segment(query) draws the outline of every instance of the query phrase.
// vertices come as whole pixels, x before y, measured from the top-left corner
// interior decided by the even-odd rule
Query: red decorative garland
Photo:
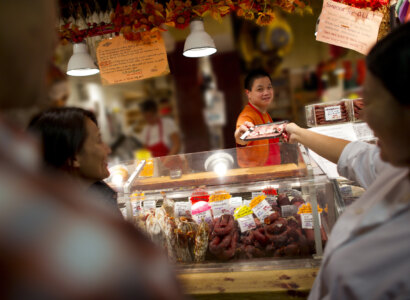
[[[135,1],[131,5],[125,6],[117,5],[115,12],[111,16],[112,24],[89,24],[87,29],[81,30],[75,25],[70,23],[63,25],[60,29],[60,36],[62,41],[81,42],[84,38],[114,32],[117,34],[122,33],[127,40],[140,40],[144,38],[144,32],[163,31],[162,24],[180,29],[184,29],[188,26],[191,19],[199,17],[210,16],[216,20],[221,21],[224,16],[234,12],[240,17],[250,20],[255,20],[256,24],[263,26],[268,25],[276,19],[274,11],[278,8],[289,13],[312,13],[309,0],[244,0],[240,1],[222,0],[209,0],[195,1],[196,5],[189,1],[170,0],[165,6],[152,0]]]

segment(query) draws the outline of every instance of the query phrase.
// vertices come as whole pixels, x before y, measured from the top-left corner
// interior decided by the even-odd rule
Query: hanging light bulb
[[[204,28],[204,24],[202,19],[195,19],[190,22],[190,33],[186,39],[184,47],[183,55],[187,57],[199,57],[208,56],[214,54],[217,50],[215,44],[213,40],[209,34],[205,32]]]
[[[85,42],[81,43],[77,43],[73,45],[73,54],[69,60],[67,70],[67,74],[71,76],[86,76],[93,75],[99,73],[99,69],[94,62],[91,56],[88,52],[88,48]]]

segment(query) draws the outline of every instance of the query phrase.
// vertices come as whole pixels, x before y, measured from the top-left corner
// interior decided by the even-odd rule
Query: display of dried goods
[[[192,262],[202,262],[207,259],[216,260],[245,259],[263,257],[303,257],[315,253],[315,243],[312,213],[310,203],[307,203],[300,192],[294,193],[287,192],[279,194],[269,206],[269,215],[262,220],[258,219],[251,211],[249,216],[255,223],[252,229],[241,233],[238,223],[231,214],[225,214],[214,218],[210,224],[203,220],[199,223],[188,217],[174,217],[172,213],[173,201],[164,197],[163,207],[145,212],[140,219],[145,221],[144,228],[153,241],[168,251],[168,256],[171,261],[187,263]],[[328,240],[322,225],[320,229],[323,244]]]
[[[211,235],[210,234],[209,249],[210,253],[217,258],[222,260],[226,260],[234,257],[236,249],[238,237],[239,237],[238,230],[235,224],[234,219],[232,215],[222,215],[221,217],[214,219]]]
[[[199,226],[197,230],[195,238],[194,255],[194,261],[197,262],[201,262],[205,260],[206,255],[208,247],[209,233],[209,226],[206,222],[202,222]]]

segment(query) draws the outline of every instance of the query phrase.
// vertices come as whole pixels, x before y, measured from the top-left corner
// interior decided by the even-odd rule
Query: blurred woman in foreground
[[[351,142],[321,135],[291,124],[286,127],[291,142],[298,142],[310,148],[322,156],[338,164],[338,170],[341,175],[362,185],[367,191],[362,197],[348,207],[336,223],[326,247],[320,271],[308,299],[410,299],[410,185],[410,98],[408,92],[408,86],[410,82],[410,23],[406,23],[375,45],[368,55],[366,60],[368,71],[364,86],[364,119],[373,130],[375,135],[379,140],[378,146],[360,142]]]

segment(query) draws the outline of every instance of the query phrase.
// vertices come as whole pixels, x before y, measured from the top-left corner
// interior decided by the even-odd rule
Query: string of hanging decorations
[[[253,21],[260,26],[265,26],[270,24],[276,19],[275,10],[280,9],[288,13],[294,13],[302,15],[307,14],[312,14],[312,10],[310,4],[310,0],[251,0],[233,1],[229,0],[183,1],[172,0],[160,3],[154,0],[135,1],[129,5],[122,6],[118,3],[115,9],[110,12],[109,21],[106,17],[104,22],[93,22],[92,18],[88,19],[88,23],[84,20],[77,21],[83,17],[78,13],[76,20],[72,18],[64,22],[60,23],[60,37],[63,42],[71,42],[78,43],[89,37],[113,33],[118,34],[122,33],[126,40],[143,41],[145,36],[152,32],[166,30],[163,25],[179,29],[183,29],[187,27],[192,19],[205,17],[209,16],[220,22],[224,16],[233,13],[247,20]]]

